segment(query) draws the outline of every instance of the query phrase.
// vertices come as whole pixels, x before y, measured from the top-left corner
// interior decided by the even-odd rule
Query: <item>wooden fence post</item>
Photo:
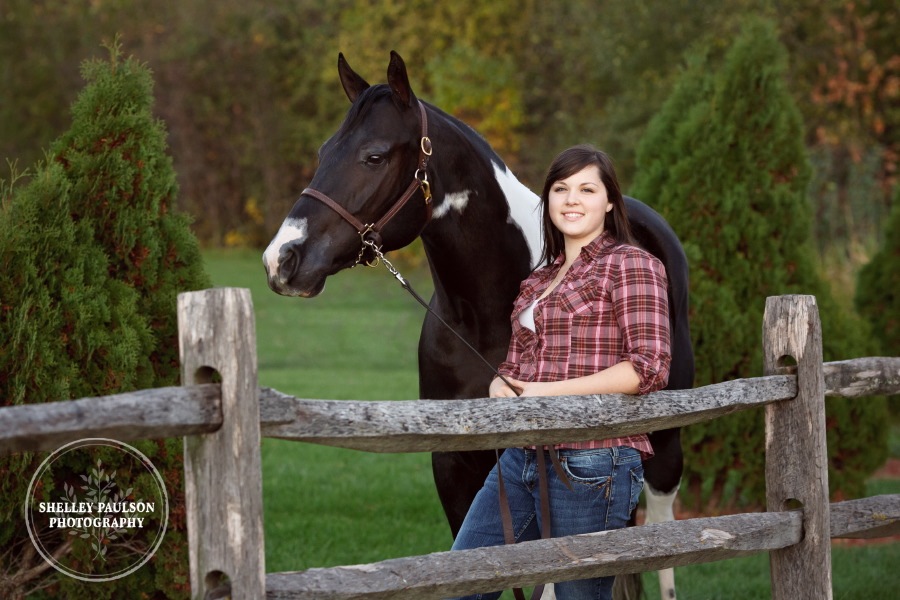
[[[231,597],[245,599],[265,597],[265,590],[259,412],[255,327],[250,290],[229,288],[179,294],[178,317],[182,381],[185,386],[211,382],[217,372],[221,380],[222,427],[214,433],[185,437],[184,451],[188,535],[192,597],[200,600],[210,593],[231,586]]]
[[[765,410],[767,511],[783,511],[800,505],[803,510],[803,538],[799,544],[770,552],[772,598],[776,600],[832,599],[830,520],[824,396],[825,392],[821,327],[815,296],[788,295],[767,298],[763,328],[765,375],[777,374],[787,366],[786,357],[792,357],[796,363],[798,394],[794,399],[767,405]]]

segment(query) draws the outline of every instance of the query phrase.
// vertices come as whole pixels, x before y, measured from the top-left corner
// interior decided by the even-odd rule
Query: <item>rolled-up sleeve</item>
[[[517,379],[521,379],[521,369],[520,362],[523,351],[524,350],[522,344],[514,334],[510,341],[506,360],[499,365],[498,370],[499,373],[506,377]]]
[[[623,257],[617,276],[613,278],[611,293],[617,320],[622,333],[624,350],[620,360],[631,362],[640,378],[639,395],[663,389],[668,381],[671,360],[670,347],[670,326],[667,293],[667,279],[664,267],[657,259],[644,253],[634,252]]]

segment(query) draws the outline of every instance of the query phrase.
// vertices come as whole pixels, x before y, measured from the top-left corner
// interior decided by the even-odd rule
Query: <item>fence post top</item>
[[[784,358],[790,355],[798,364],[810,350],[810,344],[821,346],[821,327],[815,295],[784,295],[767,297],[763,321],[763,343],[765,370],[766,374],[773,374]]]
[[[250,289],[246,288],[230,287],[214,287],[201,290],[182,292],[178,293],[178,299],[179,303],[184,302],[192,302],[202,298],[221,298],[233,296],[233,297],[250,300],[251,296]]]

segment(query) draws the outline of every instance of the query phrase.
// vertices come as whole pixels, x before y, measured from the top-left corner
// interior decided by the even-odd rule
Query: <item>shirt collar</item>
[[[610,252],[618,243],[614,237],[608,231],[604,231],[596,238],[582,248],[580,254],[581,259],[587,261],[593,260]],[[565,254],[563,251],[554,261],[552,270],[555,274],[556,270],[561,266],[565,258]]]
[[[618,243],[611,233],[604,231],[596,238],[591,242],[582,248],[581,253],[582,257],[594,259],[609,253]]]

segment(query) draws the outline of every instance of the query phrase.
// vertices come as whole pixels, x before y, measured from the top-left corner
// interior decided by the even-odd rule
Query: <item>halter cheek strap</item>
[[[365,224],[339,204],[325,194],[312,188],[305,188],[300,195],[307,195],[320,201],[337,213],[354,228],[360,236],[362,245],[356,264],[364,263],[371,267],[377,265],[377,254],[364,260],[364,255],[367,249],[380,250],[383,244],[381,232],[384,227],[403,207],[410,200],[417,190],[421,189],[425,200],[426,214],[425,226],[432,218],[432,198],[427,173],[427,166],[432,153],[432,143],[428,136],[427,115],[423,103],[418,101],[421,129],[421,135],[417,168],[414,174],[413,180],[402,195],[378,221],[372,224]]]

